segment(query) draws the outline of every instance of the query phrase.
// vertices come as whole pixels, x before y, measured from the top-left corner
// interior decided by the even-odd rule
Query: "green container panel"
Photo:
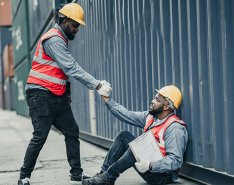
[[[30,67],[28,59],[25,59],[15,70],[15,93],[16,97],[15,98],[15,108],[17,113],[21,115],[28,116],[28,107],[26,103],[25,88],[27,78],[29,73]]]
[[[27,2],[26,0],[22,0],[14,20],[13,23],[13,29],[12,33],[14,49],[14,62],[15,68],[21,62],[22,62],[29,52],[29,37],[28,20],[27,5],[28,7]]]
[[[14,21],[15,14],[17,13],[18,7],[19,7],[22,0],[12,0],[12,17]]]

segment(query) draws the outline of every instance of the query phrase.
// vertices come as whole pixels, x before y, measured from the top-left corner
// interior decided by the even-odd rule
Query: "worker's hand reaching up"
[[[97,91],[100,95],[105,97],[109,97],[112,90],[112,89],[109,83],[104,80],[99,82],[101,83],[98,85],[99,87],[97,90]]]

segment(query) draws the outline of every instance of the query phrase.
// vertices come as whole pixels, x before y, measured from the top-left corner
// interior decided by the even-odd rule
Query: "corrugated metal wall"
[[[168,84],[174,84],[181,88],[184,97],[182,105],[178,113],[188,124],[189,136],[189,143],[185,161],[208,168],[213,168],[218,171],[223,171],[234,176],[234,146],[231,142],[234,140],[232,114],[234,106],[234,85],[232,81],[234,68],[233,55],[234,49],[234,1],[230,0],[130,0],[79,0],[85,9],[87,26],[80,29],[76,39],[71,45],[72,53],[82,67],[97,78],[107,80],[112,84],[113,90],[112,97],[121,104],[132,110],[147,110],[154,93],[154,88],[160,88]],[[131,126],[126,125],[118,121],[106,110],[100,97],[96,95],[95,105],[97,128],[97,135],[108,138],[113,139],[120,130],[125,129],[131,130],[135,135],[139,135],[141,131]],[[90,113],[88,89],[72,80],[73,110],[82,131],[90,132]]]
[[[54,14],[53,10],[55,9],[55,1],[53,0],[30,0],[32,1],[28,1],[29,22],[30,30],[30,44],[31,50],[39,38],[38,38],[43,30],[43,29],[45,30],[46,23],[52,18]]]

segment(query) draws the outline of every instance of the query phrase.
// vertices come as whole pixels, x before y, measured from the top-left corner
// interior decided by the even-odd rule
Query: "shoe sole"
[[[84,180],[82,183],[82,185],[90,185],[90,184],[88,180]]]
[[[80,182],[74,181],[70,181],[70,184],[75,185],[82,185],[82,184],[81,180]]]
[[[88,182],[90,181],[83,181],[82,185],[91,185],[93,184]],[[109,185],[115,185],[113,184],[115,183],[111,184]]]

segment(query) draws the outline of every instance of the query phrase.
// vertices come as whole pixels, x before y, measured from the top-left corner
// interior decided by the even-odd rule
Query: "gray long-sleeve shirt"
[[[164,134],[165,145],[166,151],[166,157],[160,160],[151,163],[152,167],[152,172],[160,173],[167,172],[172,173],[173,180],[177,180],[178,176],[174,171],[181,167],[181,166],[183,162],[183,155],[186,149],[188,138],[188,134],[186,128],[179,123],[175,122],[174,123],[170,125],[167,129]],[[110,98],[108,102],[106,104],[107,107],[114,116],[120,120],[128,124],[136,126],[142,128],[144,128],[146,120],[146,118],[149,112],[147,111],[140,112],[130,111],[116,102],[112,99]],[[164,120],[159,120],[155,118],[155,120],[154,125],[157,126],[163,123]]]
[[[76,79],[88,88],[92,90],[94,90],[97,86],[99,84],[99,80],[97,80],[91,75],[82,69],[75,60],[68,49],[68,45],[66,43],[61,37],[57,36],[53,36],[43,42],[43,47],[47,55],[54,59],[59,66],[67,76],[72,77]],[[27,90],[29,89],[36,88],[45,89],[45,88],[35,84],[27,84],[25,89]],[[64,37],[67,39],[67,38],[60,26],[57,24],[55,24],[55,28],[61,31]]]

